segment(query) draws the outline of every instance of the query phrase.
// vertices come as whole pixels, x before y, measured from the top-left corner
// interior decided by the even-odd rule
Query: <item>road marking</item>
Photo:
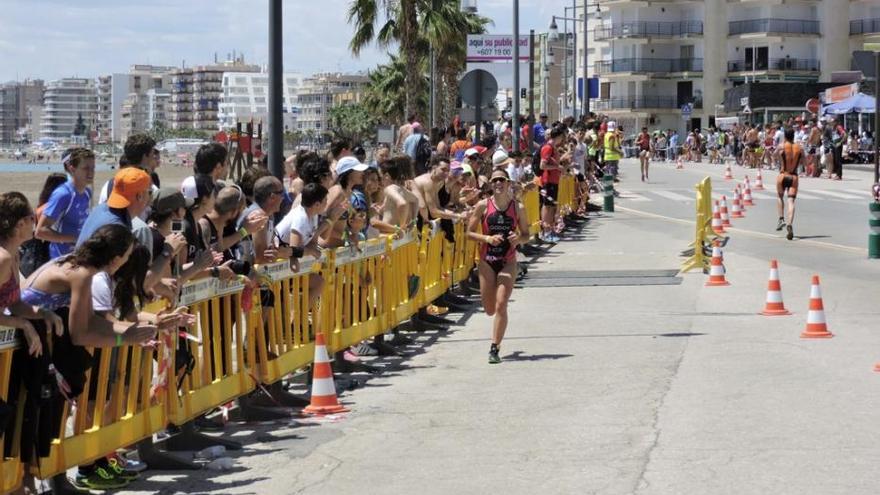
[[[754,192],[754,191],[751,193],[753,198],[759,199],[770,200],[774,200],[778,197],[777,196],[766,193]]]
[[[695,201],[695,196],[686,196],[676,193],[670,191],[656,190],[649,191],[659,196],[675,201]]]
[[[855,199],[859,199],[858,196],[836,192],[836,191],[823,190],[819,190],[811,189],[811,193],[829,196],[833,198],[850,200]]]
[[[635,202],[648,202],[653,200],[640,194],[630,191],[620,190],[620,195],[621,193],[620,199],[623,199]]]
[[[858,189],[846,189],[845,191],[849,193],[855,194],[861,196],[872,198],[873,196],[872,192],[870,190],[864,189],[866,190]]]
[[[832,249],[854,253],[862,255],[867,255],[867,249],[807,239],[799,239],[795,242],[799,244],[805,244],[828,249]],[[620,206],[616,206],[618,210],[642,216],[693,226],[695,221],[681,219]],[[726,227],[730,231],[751,236],[791,243],[783,237],[776,235],[733,227]]]

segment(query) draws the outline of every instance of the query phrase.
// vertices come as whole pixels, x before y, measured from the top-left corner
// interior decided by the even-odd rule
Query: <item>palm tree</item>
[[[419,56],[417,48],[418,36],[418,5],[422,0],[352,0],[347,15],[347,21],[354,24],[355,31],[348,47],[356,57],[363,48],[375,41],[381,47],[386,48],[396,42],[400,44],[400,49],[407,67],[414,68],[419,66],[418,62]],[[405,114],[415,114],[417,109],[418,94],[423,88],[417,73],[413,70],[407,70],[404,78]],[[380,8],[383,12],[385,21],[377,34],[375,30],[378,21]]]
[[[405,89],[407,73],[414,73],[420,80],[422,87],[428,86],[421,70],[410,71],[402,58],[389,53],[389,62],[374,69],[369,73],[370,81],[366,86],[363,103],[366,108],[383,122],[392,123],[403,122],[406,112],[406,105],[407,93]],[[423,91],[416,95],[415,107],[421,111],[427,107],[427,93]]]

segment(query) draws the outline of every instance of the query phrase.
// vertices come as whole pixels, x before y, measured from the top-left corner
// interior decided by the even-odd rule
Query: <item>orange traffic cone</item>
[[[324,338],[323,332],[319,331],[316,336],[315,343],[315,353],[310,405],[302,411],[307,414],[324,415],[345,412],[349,410],[338,403],[331,365]]]
[[[730,216],[732,218],[744,218],[744,214],[741,205],[741,200],[739,186],[737,186],[733,193],[732,208]]]
[[[711,226],[713,231],[717,234],[722,234],[726,233],[720,215],[719,206],[719,202],[716,200],[713,205],[712,212],[712,217]]]
[[[805,331],[800,334],[801,338],[830,338],[834,335],[828,331],[825,316],[818,275],[813,275],[812,280],[810,300]]]
[[[743,206],[753,206],[754,204],[753,199],[751,193],[750,181],[748,176],[745,176],[744,189],[742,200]]]
[[[764,190],[763,182],[762,177],[761,169],[760,166],[757,170],[757,174],[755,182],[755,190]]]
[[[731,226],[730,217],[728,211],[728,207],[727,203],[726,196],[722,195],[719,205],[719,211],[721,218],[723,226],[727,227]]]
[[[734,178],[733,177],[730,164],[729,161],[726,165],[724,175],[724,179],[727,180],[731,180]]]
[[[766,297],[765,308],[760,314],[767,316],[782,316],[791,314],[784,306],[779,277],[777,260],[773,259],[770,264],[770,270]]]
[[[725,268],[723,264],[723,257],[719,242],[714,240],[713,246],[712,257],[710,266],[709,279],[704,286],[725,286],[730,285],[725,278]]]

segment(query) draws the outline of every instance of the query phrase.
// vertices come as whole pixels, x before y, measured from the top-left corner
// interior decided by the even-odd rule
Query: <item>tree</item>
[[[342,138],[347,140],[353,144],[361,144],[368,139],[372,140],[375,135],[376,126],[379,122],[364,105],[359,103],[350,103],[332,107],[329,112],[330,138]]]
[[[370,80],[364,91],[363,105],[383,123],[398,123],[404,121],[406,109],[406,93],[404,89],[407,71],[406,62],[401,58],[389,53],[390,60],[387,64],[381,65],[370,71],[369,76]],[[422,111],[427,108],[428,96],[427,91],[422,91],[417,95],[416,108]],[[419,72],[417,73],[423,80],[423,87],[427,87],[427,79]]]

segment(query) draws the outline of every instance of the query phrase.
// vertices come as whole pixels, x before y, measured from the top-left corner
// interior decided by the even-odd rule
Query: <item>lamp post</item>
[[[514,151],[519,152],[520,148],[519,144],[520,134],[519,118],[520,104],[520,71],[519,48],[519,0],[513,0],[513,49],[512,53],[513,63],[513,81],[514,87],[513,104],[512,127],[512,146]]]
[[[283,116],[282,111],[284,103],[283,92],[282,19],[282,0],[269,0],[269,77],[268,100],[269,107],[268,122],[269,127],[268,132],[269,143],[268,158],[269,171],[280,180],[284,173],[283,162]]]
[[[564,7],[566,15],[569,10],[575,12],[575,17],[553,16],[549,29],[549,36],[552,41],[558,40],[559,36],[558,25],[557,27],[556,20],[572,21],[576,23],[582,20],[576,16],[577,9],[581,8],[584,12],[582,17],[584,43],[582,78],[581,115],[588,116],[590,111],[590,102],[588,78],[588,41],[589,33],[588,29],[589,9],[595,7],[595,13],[601,16],[601,9],[598,3],[590,4],[585,0],[581,6],[574,5],[574,0],[572,7]],[[577,85],[576,64],[577,56],[576,35],[574,36],[575,43],[572,48],[573,72],[573,107],[576,107],[577,99]],[[576,116],[574,109],[573,116]]]

